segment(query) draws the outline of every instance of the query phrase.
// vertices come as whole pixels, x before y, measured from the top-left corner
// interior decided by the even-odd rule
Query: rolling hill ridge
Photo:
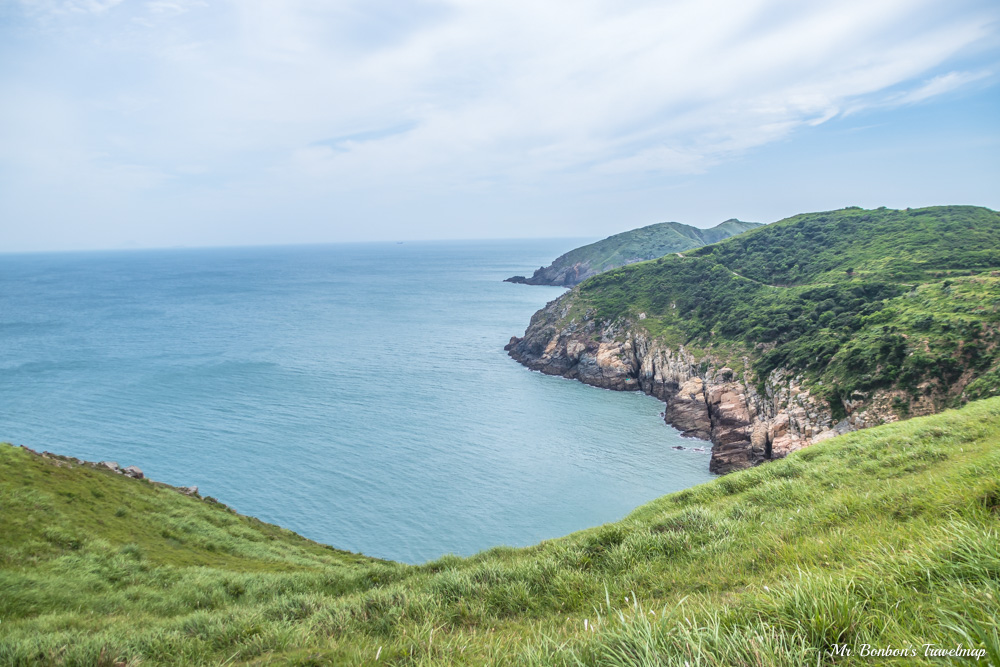
[[[760,226],[761,224],[730,219],[710,229],[702,229],[676,222],[664,222],[613,235],[603,240],[574,249],[560,256],[548,266],[539,268],[531,277],[513,276],[505,281],[535,285],[550,285],[571,287],[594,275],[628,264],[660,257],[666,254],[680,252],[710,244]]]

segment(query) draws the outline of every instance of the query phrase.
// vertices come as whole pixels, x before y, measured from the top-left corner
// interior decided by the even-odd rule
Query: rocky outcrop
[[[577,380],[598,387],[624,391],[641,390],[666,402],[665,420],[685,435],[712,441],[711,471],[723,474],[774,459],[834,435],[896,419],[883,397],[858,397],[858,402],[847,401],[848,418],[836,422],[828,403],[802,386],[802,378],[777,368],[763,381],[761,394],[756,381],[733,370],[730,365],[749,368],[749,359],[721,359],[711,356],[697,357],[683,346],[672,348],[659,343],[630,322],[598,323],[590,312],[565,324],[569,303],[566,297],[555,300],[534,315],[524,337],[513,337],[505,348],[513,358],[532,369]]]
[[[504,280],[504,282],[533,285],[543,285],[571,287],[600,272],[592,268],[589,262],[577,262],[570,265],[564,265],[560,266],[555,263],[547,267],[540,267],[530,277],[520,276],[513,276]],[[636,258],[608,268],[616,268],[621,265],[641,260]]]
[[[71,468],[77,466],[100,470],[107,470],[123,476],[138,480],[144,480],[145,476],[143,472],[138,466],[132,465],[122,468],[117,462],[111,461],[92,462],[73,457],[56,454],[46,451],[39,452],[24,446],[20,446],[23,450],[37,457],[48,460],[53,464],[60,467],[67,466]],[[159,482],[149,482],[155,486],[172,489],[187,495],[198,496],[198,486],[178,487]]]
[[[144,475],[141,469],[134,465],[123,468],[116,462],[110,461],[104,461],[94,464],[77,459],[73,459],[80,465],[89,465],[92,467],[105,468],[114,472],[136,479],[143,479]],[[43,456],[49,457],[54,456],[48,452],[43,452]]]
[[[144,479],[144,474],[141,469],[136,466],[132,465],[122,469],[121,472],[126,476],[131,477],[137,479]]]

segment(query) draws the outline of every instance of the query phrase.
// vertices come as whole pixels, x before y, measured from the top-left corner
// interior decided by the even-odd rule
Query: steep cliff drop
[[[513,337],[505,348],[513,359],[534,370],[578,380],[597,387],[626,391],[640,390],[666,402],[665,421],[688,436],[712,441],[711,472],[722,474],[762,463],[835,435],[896,419],[888,410],[858,410],[837,423],[826,401],[816,398],[800,385],[799,379],[778,368],[763,382],[763,395],[756,385],[729,367],[735,362],[707,356],[697,359],[682,346],[674,349],[656,343],[645,333],[628,324],[600,324],[590,317],[561,329],[555,325],[565,317],[565,297],[553,301],[534,315],[524,337]],[[749,366],[747,360],[739,360],[741,366]]]

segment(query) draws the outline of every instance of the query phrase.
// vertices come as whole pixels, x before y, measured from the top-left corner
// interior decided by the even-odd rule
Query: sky
[[[967,203],[1000,209],[1000,5],[993,0],[415,0],[0,0],[0,252],[397,240],[603,236],[668,219],[707,228],[729,218],[769,222],[802,212],[857,206],[898,208]]]

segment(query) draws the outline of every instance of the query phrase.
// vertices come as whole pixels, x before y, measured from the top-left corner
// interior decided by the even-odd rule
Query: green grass
[[[111,544],[129,545],[134,553],[147,554],[158,565],[207,566],[246,570],[309,568],[319,565],[348,565],[364,559],[304,539],[292,532],[242,515],[211,499],[188,497],[169,486],[145,480],[131,481],[109,470],[80,465],[64,457],[41,458],[19,448],[4,447],[0,463],[0,502],[3,540],[0,544],[0,567],[41,563],[66,552],[87,552],[83,548],[97,536]]]
[[[523,549],[497,548],[470,558],[446,557],[422,566],[404,566],[345,554],[168,488],[29,454],[11,446],[0,446],[0,665],[224,664],[424,664],[631,665],[871,665],[870,658],[829,656],[831,643],[921,648],[906,664],[941,664],[922,655],[922,644],[982,646],[1000,666],[1000,643],[996,631],[1000,581],[1000,399],[986,399],[957,410],[862,431],[820,443],[762,467],[739,472],[646,504],[621,521]]]

